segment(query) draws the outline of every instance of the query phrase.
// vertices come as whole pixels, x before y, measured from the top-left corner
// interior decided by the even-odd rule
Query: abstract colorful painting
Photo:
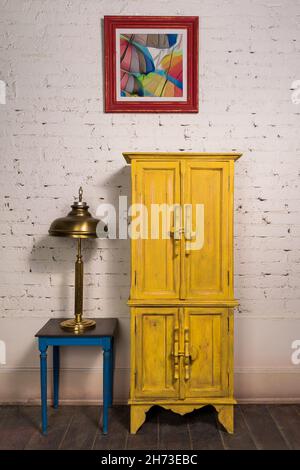
[[[186,31],[180,31],[160,32],[156,30],[141,31],[133,31],[129,32],[117,30],[117,58],[116,62],[119,66],[117,73],[119,96],[125,100],[131,99],[142,100],[146,98],[155,99],[164,99],[178,101],[185,99],[186,91]]]
[[[104,18],[105,32],[106,96],[105,111],[112,112],[198,112],[198,17],[113,17],[109,16]]]

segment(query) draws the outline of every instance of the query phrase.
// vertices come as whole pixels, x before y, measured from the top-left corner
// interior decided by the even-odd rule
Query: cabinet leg
[[[218,413],[218,419],[220,423],[224,426],[228,433],[233,434],[234,430],[234,405],[223,405],[221,406],[215,406],[216,409]]]
[[[146,418],[146,413],[152,405],[131,405],[130,408],[130,433],[134,435],[144,422]]]

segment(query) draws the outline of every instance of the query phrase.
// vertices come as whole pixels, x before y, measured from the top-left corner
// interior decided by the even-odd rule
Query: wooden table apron
[[[54,408],[58,408],[59,400],[59,380],[60,346],[100,346],[103,350],[103,432],[105,435],[108,431],[108,408],[112,405],[113,385],[113,336],[92,337],[90,336],[83,337],[79,336],[71,337],[38,337],[40,356],[40,367],[41,389],[42,415],[42,430],[43,434],[47,434],[47,352],[48,346],[53,346],[53,404]]]

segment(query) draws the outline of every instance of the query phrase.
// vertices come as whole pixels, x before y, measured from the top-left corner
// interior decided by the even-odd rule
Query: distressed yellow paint
[[[135,397],[178,397],[179,381],[174,378],[175,373],[174,366],[173,350],[175,329],[178,329],[178,309],[165,307],[158,310],[151,308],[136,308],[132,318],[135,323],[135,329],[137,333],[135,346]],[[150,354],[150,353],[155,345],[156,354]]]
[[[150,409],[151,405],[131,405],[130,424],[130,429],[132,434],[135,434],[140,427],[142,425],[146,418],[146,412]]]
[[[204,204],[204,244],[201,250],[190,250],[189,254],[185,253],[184,264],[185,269],[184,278],[186,282],[186,290],[184,298],[195,299],[215,299],[227,298],[229,293],[228,274],[229,267],[228,252],[228,222],[229,173],[228,162],[203,162],[187,160],[181,164],[184,168],[183,188],[182,199],[184,204],[192,204],[192,230],[196,231],[196,204]]]
[[[160,228],[157,239],[150,238],[151,221],[152,221],[151,212],[152,205],[170,204],[168,205],[180,204],[180,176],[179,169],[181,164],[177,161],[173,162],[165,161],[136,162],[133,167],[133,200],[135,204],[143,204],[147,210],[147,226],[149,234],[149,238],[145,239],[139,238],[132,241],[132,256],[134,273],[133,274],[133,282],[131,290],[131,298],[137,298],[146,299],[150,298],[163,299],[175,299],[179,297],[180,273],[180,254],[175,253],[176,248],[173,238],[163,239],[162,234],[162,219],[160,216]],[[173,214],[170,214],[170,221],[172,224]]]
[[[220,423],[224,426],[228,433],[232,434],[234,431],[234,409],[233,405],[228,405],[218,406],[214,405],[214,406],[218,412],[218,419]]]
[[[226,396],[228,389],[228,338],[226,329],[227,327],[227,309],[222,309],[200,308],[195,307],[185,309],[185,329],[189,332],[190,366],[190,379],[185,381],[185,397],[216,396]]]
[[[132,163],[132,203],[144,204],[148,208],[147,225],[151,228],[151,204],[192,204],[193,220],[195,224],[195,204],[204,204],[204,243],[201,250],[195,251],[189,249],[190,234],[186,232],[178,243],[173,239],[162,240],[161,226],[155,239],[132,239],[131,244],[131,289],[129,303],[131,310],[131,386],[129,403],[131,407],[131,432],[135,433],[145,420],[147,410],[155,404],[182,414],[209,404],[213,405],[218,412],[219,420],[229,432],[233,432],[233,406],[235,402],[233,395],[233,309],[237,304],[233,294],[233,190],[234,162],[242,154],[134,153],[125,153],[126,161]],[[176,225],[172,213],[169,219]]]

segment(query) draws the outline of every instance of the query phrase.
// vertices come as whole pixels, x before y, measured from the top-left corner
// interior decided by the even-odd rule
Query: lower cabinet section
[[[190,307],[153,307],[135,307],[131,309],[132,342],[131,347],[131,396],[130,401],[132,417],[131,424],[131,432],[136,432],[137,423],[143,424],[145,412],[155,403],[183,414],[206,404],[213,404],[219,413],[220,421],[227,424],[227,428],[231,433],[232,426],[230,418],[234,401],[232,394],[233,387],[232,380],[232,373],[233,367],[232,360],[233,352],[232,309],[228,308]]]
[[[184,396],[186,398],[205,396],[226,396],[228,392],[229,382],[228,355],[229,340],[228,329],[228,316],[227,309],[188,308],[184,310],[184,368],[183,372]]]
[[[134,373],[134,397],[154,397],[158,398],[162,397],[173,398],[179,396],[179,362],[175,355],[177,350],[179,352],[178,338],[179,336],[179,322],[178,309],[174,308],[166,308],[154,310],[151,308],[135,309],[135,314],[133,318],[135,331],[133,350],[135,351],[134,358],[134,366],[132,369]]]

